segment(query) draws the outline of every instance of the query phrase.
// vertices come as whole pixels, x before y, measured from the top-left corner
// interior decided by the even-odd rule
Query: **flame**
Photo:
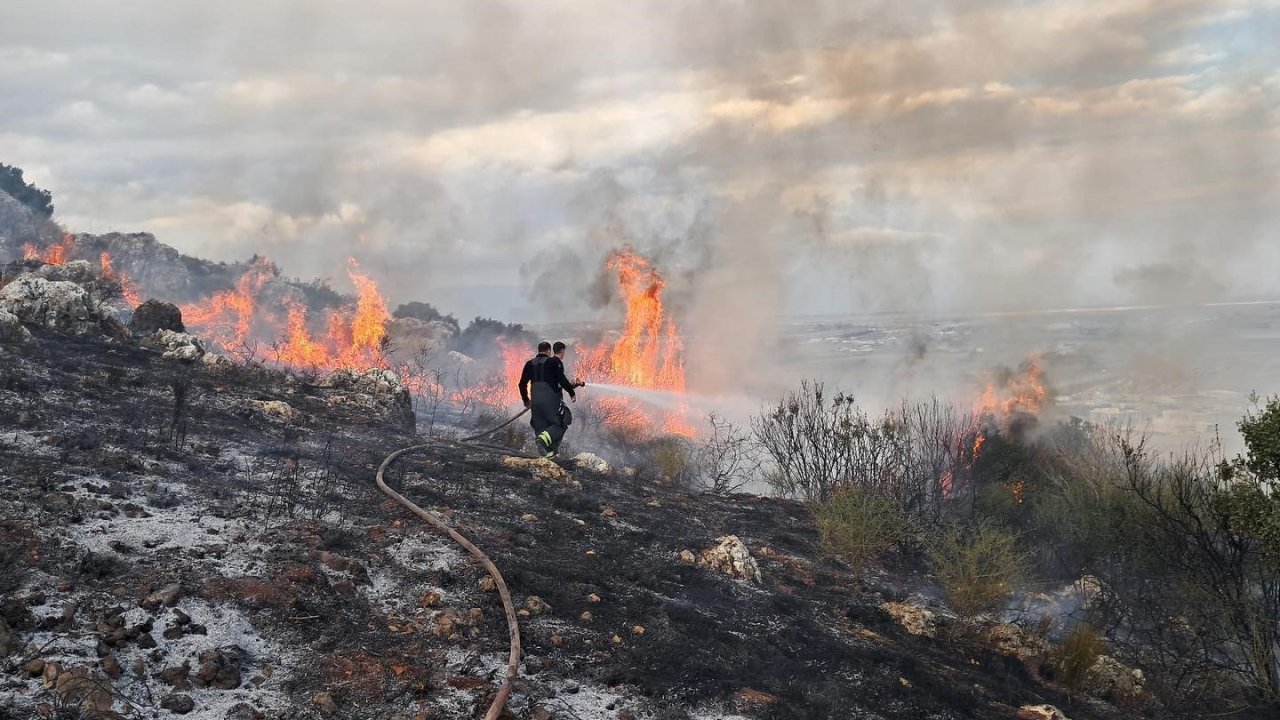
[[[967,432],[973,434],[972,451],[967,466],[970,471],[987,444],[989,432],[1016,433],[1037,421],[1049,400],[1041,357],[1031,353],[1016,372],[1005,367],[999,370],[980,396],[974,408],[973,425]],[[1024,502],[1025,482],[1016,480],[1004,486],[1010,493],[1016,505]]]
[[[259,257],[238,280],[234,289],[221,291],[203,301],[184,305],[180,307],[184,323],[187,327],[227,350],[238,350],[247,344],[253,331],[258,296],[264,286],[276,273],[274,265],[266,257]]]
[[[614,342],[576,348],[576,374],[588,381],[667,391],[683,394],[686,388],[683,346],[678,327],[667,311],[662,298],[666,282],[651,262],[628,246],[611,254],[604,267],[614,275],[625,312],[619,336]],[[696,432],[683,409],[672,411],[653,411],[632,398],[600,397],[592,400],[604,424],[619,430],[645,432],[657,427],[661,432],[690,436]],[[515,384],[527,358],[524,352],[505,359],[506,374],[510,380],[508,387]]]
[[[72,253],[76,248],[75,236],[69,233],[65,233],[58,243],[50,246],[42,253],[37,245],[33,243],[24,243],[23,248],[23,261],[38,260],[50,265],[63,265],[69,260]]]
[[[141,304],[142,300],[133,283],[128,277],[114,269],[112,258],[108,252],[103,251],[100,255],[101,276],[105,278],[115,280],[119,283],[124,300],[132,307],[136,307]]]

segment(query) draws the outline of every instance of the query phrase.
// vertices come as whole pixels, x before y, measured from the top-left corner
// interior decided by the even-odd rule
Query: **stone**
[[[232,706],[227,712],[225,716],[225,720],[265,720],[265,715],[250,704],[242,702]]]
[[[601,602],[601,598],[598,594],[594,593],[590,593],[586,598],[587,602],[593,604]]]
[[[84,667],[74,667],[58,674],[53,683],[53,691],[64,704],[78,706],[89,716],[100,716],[112,712],[114,698],[109,681],[104,677]]]
[[[303,414],[295,409],[286,402],[277,400],[246,400],[242,402],[241,407],[270,419],[290,425],[300,424],[304,418]]]
[[[589,611],[584,611],[580,616],[580,620],[584,623],[590,623],[593,619],[593,614]]]
[[[1089,695],[1116,703],[1123,703],[1133,700],[1142,694],[1145,683],[1145,678],[1141,670],[1129,667],[1110,655],[1100,655],[1085,674],[1083,689]]]
[[[679,554],[680,561],[685,564],[692,565],[696,563],[696,556],[690,551],[686,549],[681,551]]]
[[[555,717],[550,710],[544,706],[539,705],[535,706],[530,716],[532,720],[551,720]]]
[[[226,690],[234,689],[240,686],[242,679],[241,670],[247,656],[237,645],[229,647],[206,651],[199,656],[200,666],[192,679],[197,687],[207,687]]]
[[[936,616],[930,611],[924,608],[904,603],[894,602],[884,602],[880,607],[900,624],[911,635],[935,638],[937,629],[936,622]]]
[[[330,715],[337,711],[336,704],[331,693],[327,691],[323,691],[315,694],[312,699],[313,706],[323,715]]]
[[[362,372],[349,369],[339,369],[321,378],[317,383],[319,388],[348,391],[331,399],[342,404],[355,406],[385,415],[404,427],[412,429],[415,425],[415,418],[410,391],[397,374],[391,370],[374,368]]]
[[[16,344],[25,342],[31,339],[31,334],[22,324],[18,316],[0,307],[0,343],[7,343]]]
[[[80,285],[95,281],[97,277],[92,264],[86,260],[72,260],[61,264],[47,264],[35,270],[33,274],[46,280],[72,283]]]
[[[203,344],[198,338],[183,332],[177,332],[170,330],[158,330],[142,342],[144,346],[160,351],[163,358],[189,362],[197,361],[206,353]]]
[[[521,516],[521,521],[527,523],[536,522],[538,518],[535,514],[527,513]]]
[[[512,469],[529,471],[536,479],[554,481],[569,481],[571,478],[567,470],[551,460],[544,458],[528,458],[509,456],[504,456],[500,459],[503,465]]]
[[[23,671],[27,674],[33,677],[40,676],[43,672],[45,665],[45,661],[40,658],[34,658],[23,665]]]
[[[740,580],[761,583],[761,577],[758,565],[746,546],[733,534],[718,538],[715,545],[702,551],[695,564]]]
[[[162,606],[167,607],[174,607],[183,594],[183,589],[180,583],[171,583],[152,593],[139,603],[144,609],[153,610],[157,609]]]
[[[1054,706],[1045,704],[1046,705],[1026,705],[1021,707],[1016,716],[1020,720],[1070,720],[1067,716]]]
[[[160,330],[167,330],[177,333],[184,333],[185,329],[180,309],[174,304],[150,298],[135,309],[128,325],[130,331],[137,336],[149,336]]]
[[[497,589],[497,585],[493,578],[489,576],[484,576],[477,582],[479,589],[485,592],[495,592]]]
[[[531,615],[541,615],[551,610],[551,606],[536,595],[529,595],[525,603],[525,608],[529,611]]]
[[[438,607],[442,601],[442,597],[438,591],[428,591],[419,598],[419,605],[424,608],[431,608]]]
[[[610,471],[610,466],[604,459],[592,453],[586,452],[581,452],[571,458],[570,462],[574,464],[575,467],[600,474],[608,474]]]
[[[609,518],[616,518],[618,515],[617,511],[612,508],[605,507],[601,512],[602,516]]]
[[[184,715],[192,712],[195,708],[195,701],[188,695],[180,693],[175,693],[167,696],[161,700],[161,707],[176,714]]]

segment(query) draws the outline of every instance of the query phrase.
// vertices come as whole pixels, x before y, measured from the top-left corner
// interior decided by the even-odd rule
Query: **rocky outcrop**
[[[734,534],[717,538],[716,545],[703,550],[697,557],[696,564],[741,580],[760,583],[762,578],[757,563],[743,542]]]
[[[529,458],[510,456],[504,456],[501,460],[502,464],[512,469],[530,471],[534,477],[542,480],[559,481],[570,481],[570,475],[565,469],[553,461],[543,458]]]
[[[85,289],[75,283],[67,281],[51,281],[33,274],[24,274],[0,289],[0,309],[12,314],[25,324],[75,334],[82,334],[99,331],[102,317],[95,307]]]
[[[349,391],[332,397],[332,402],[357,406],[374,413],[386,416],[403,427],[412,428],[416,424],[410,392],[398,376],[390,370],[374,368],[362,372],[349,369],[339,369],[320,379],[317,385],[322,388]]]
[[[129,330],[136,335],[143,336],[149,335],[161,330],[167,330],[179,333],[185,332],[185,328],[180,310],[176,305],[158,300],[150,299],[138,306],[134,311],[129,324]]]
[[[57,282],[70,282],[82,285],[97,280],[97,274],[93,266],[87,260],[74,260],[61,264],[46,264],[35,270],[33,274],[44,279]]]
[[[1027,705],[1020,708],[1016,716],[1020,720],[1070,720],[1067,716],[1057,708],[1051,705]]]

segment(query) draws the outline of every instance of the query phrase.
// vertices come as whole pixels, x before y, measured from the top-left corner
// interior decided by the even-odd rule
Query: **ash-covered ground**
[[[182,360],[142,346],[126,334],[69,336],[37,327],[31,340],[0,346],[0,532],[3,538],[0,716],[259,718],[462,718],[481,714],[500,683],[508,636],[497,594],[485,590],[482,570],[446,538],[430,530],[375,490],[373,472],[385,454],[419,440],[404,413],[407,396],[380,376],[305,377],[209,359]],[[1126,716],[1105,704],[1069,698],[1037,676],[1035,659],[1019,649],[948,631],[945,614],[922,610],[930,579],[903,571],[860,578],[821,553],[810,515],[800,503],[754,496],[712,497],[692,494],[649,475],[540,464],[513,468],[497,453],[461,447],[412,455],[393,468],[391,481],[414,501],[445,516],[492,557],[527,615],[520,625],[526,653],[508,713],[517,718],[1010,718],[1026,705],[1053,704],[1077,719]],[[741,552],[737,565],[711,552],[719,543]]]

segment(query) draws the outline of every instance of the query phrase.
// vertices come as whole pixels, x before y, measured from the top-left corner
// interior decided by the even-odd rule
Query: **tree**
[[[394,318],[412,318],[427,322],[440,321],[452,326],[455,331],[461,330],[458,320],[452,314],[445,314],[430,304],[417,301],[413,301],[398,306],[393,313]]]
[[[54,209],[51,192],[37,187],[33,184],[25,182],[23,170],[19,168],[0,163],[0,189],[13,197],[33,212],[46,219],[52,216]]]

